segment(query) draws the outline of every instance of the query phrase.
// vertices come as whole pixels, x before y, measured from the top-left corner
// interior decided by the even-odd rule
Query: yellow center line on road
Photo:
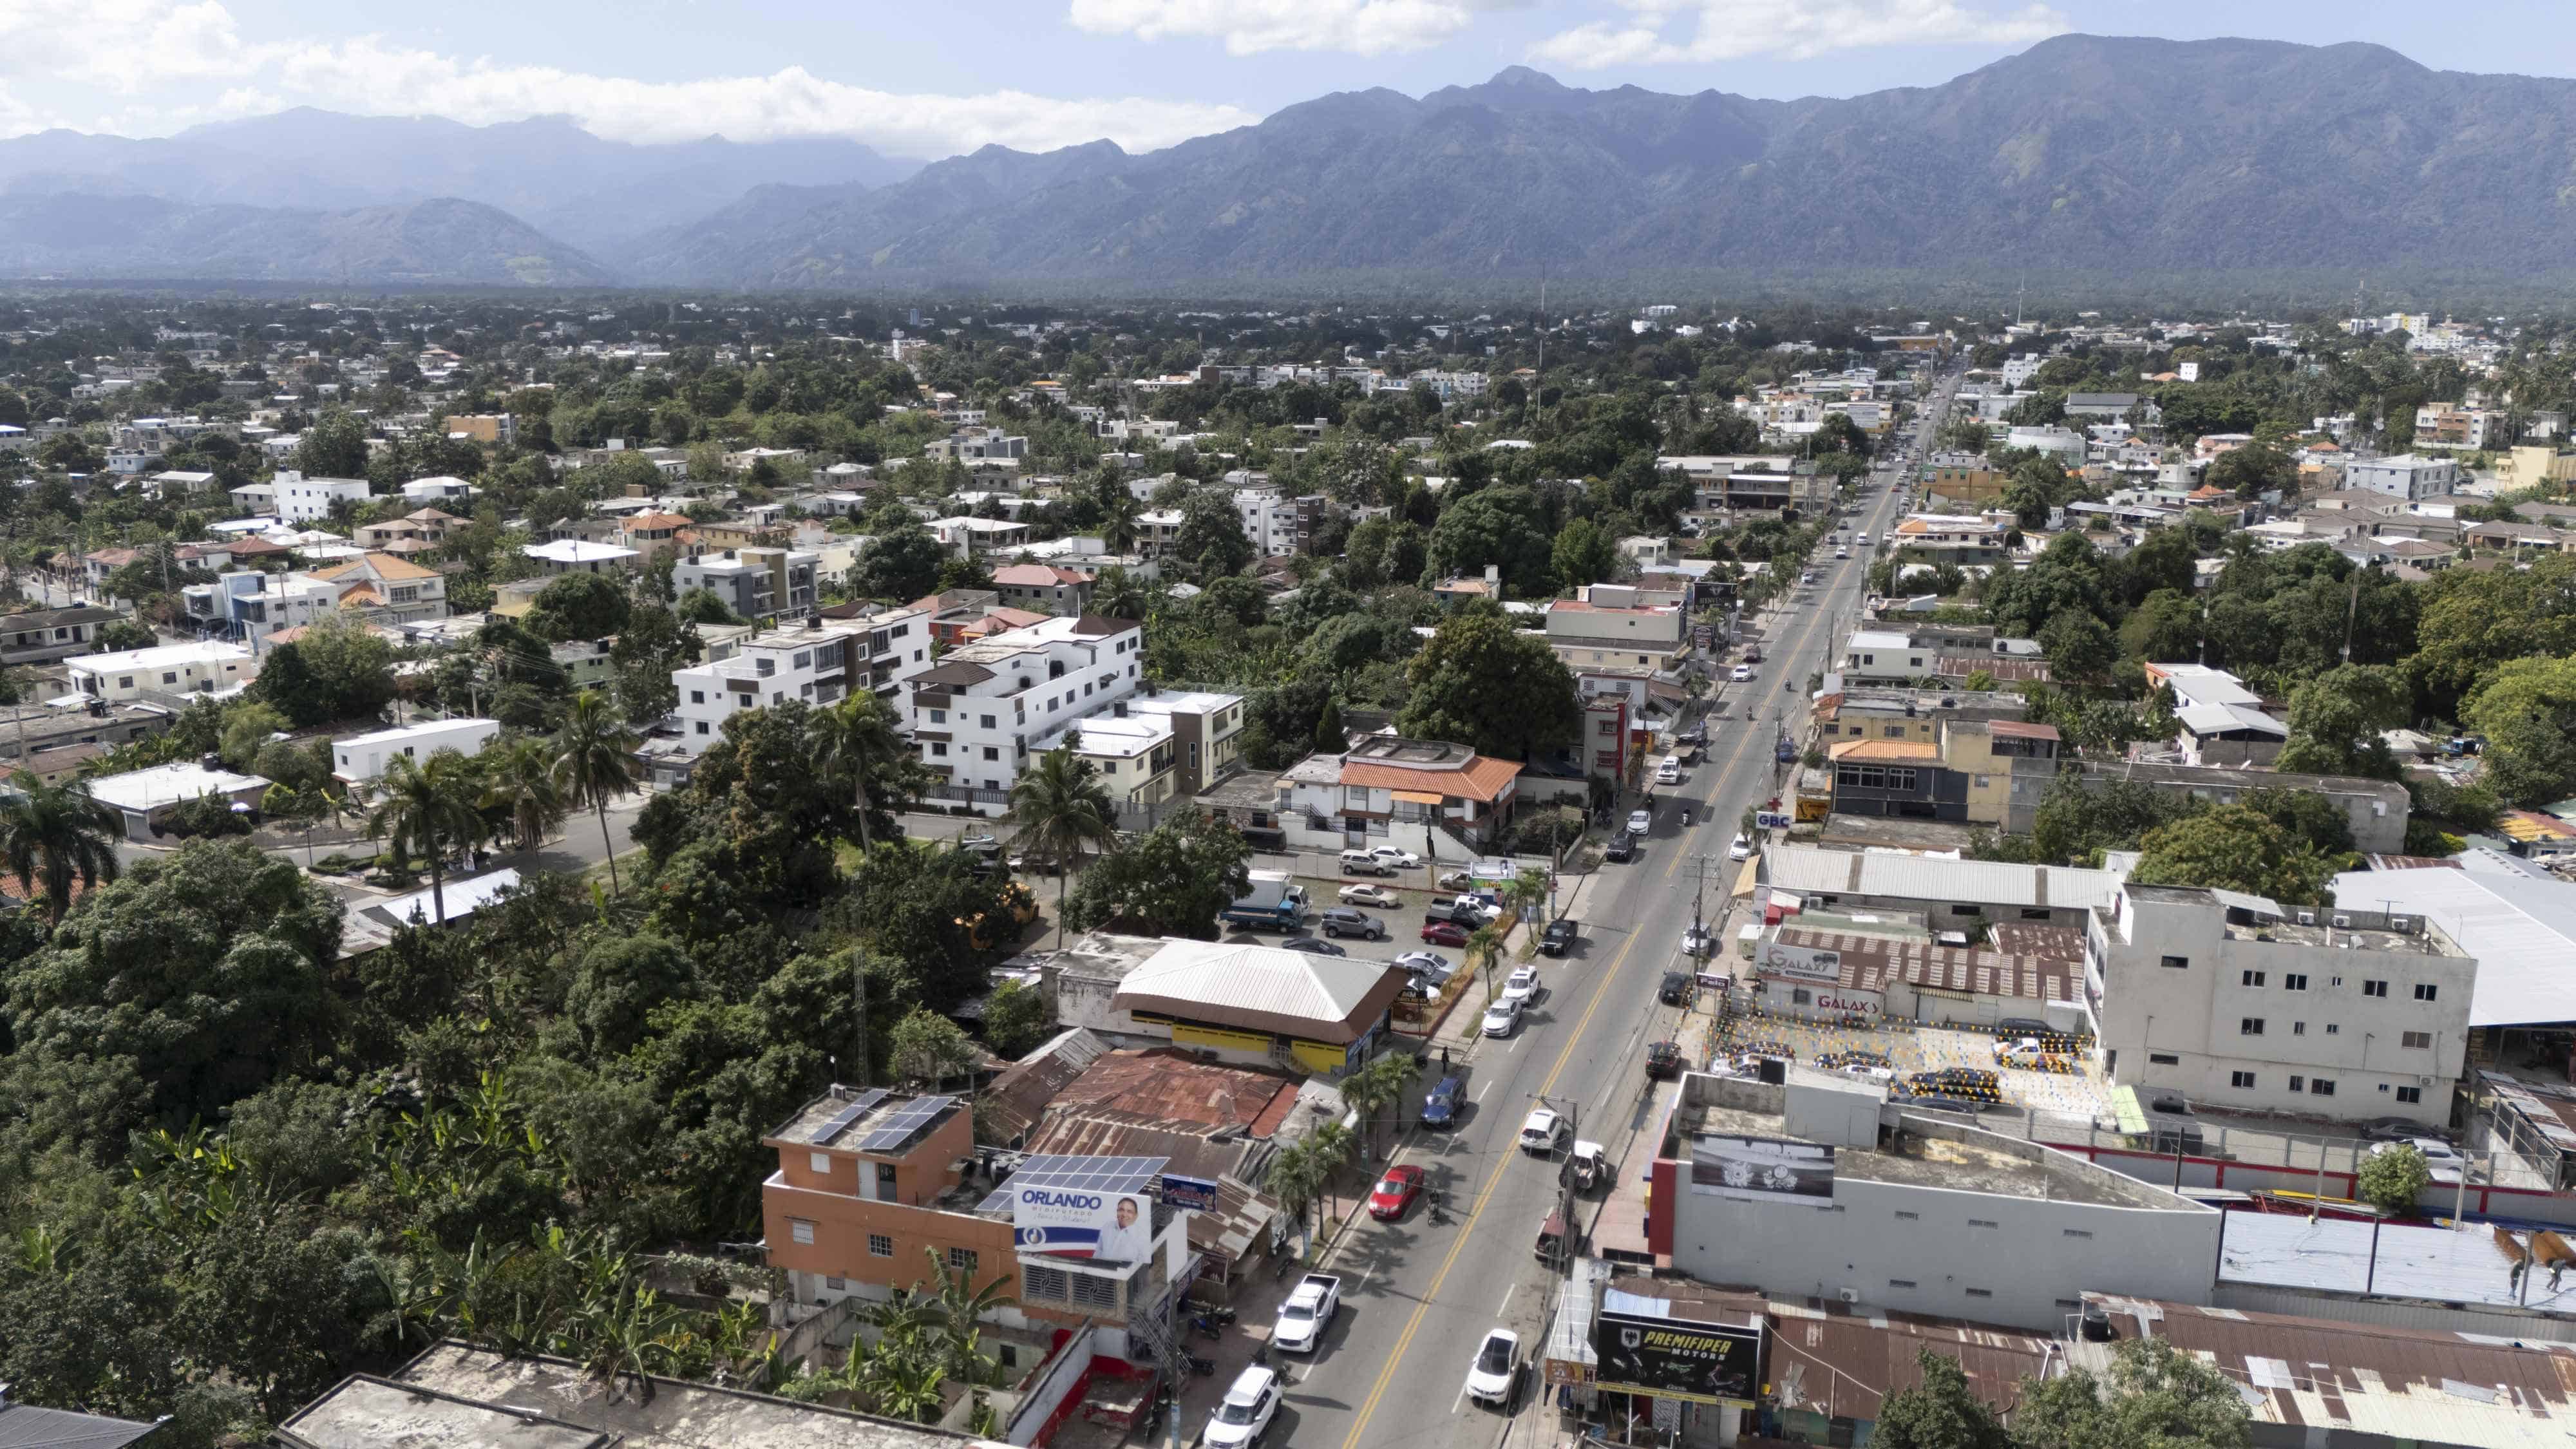
[[[1437,1274],[1422,1295],[1375,1383],[1361,1404],[1342,1449],[1357,1449],[1403,1360],[1506,1172],[1492,1173],[1465,1218]],[[1542,1096],[1552,1092],[1591,1022],[1645,932],[1633,932],[1594,986],[1592,997],[1538,1092]],[[1791,653],[1802,652],[1819,623],[1830,624],[1829,616],[1810,611]],[[1689,851],[1676,848],[1661,881],[1667,889]],[[1740,742],[1728,768],[1746,752],[1747,744]]]

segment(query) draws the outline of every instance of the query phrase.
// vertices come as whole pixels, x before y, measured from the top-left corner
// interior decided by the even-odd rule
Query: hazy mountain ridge
[[[809,209],[727,213],[657,235],[621,258],[635,280],[753,287],[850,284],[873,278],[1152,281],[1411,270],[1466,278],[1709,268],[2274,268],[2430,265],[2535,272],[2576,266],[2576,81],[2435,72],[2377,46],[2063,37],[1938,86],[1796,101],[1568,88],[1525,68],[1414,99],[1383,90],[1336,94],[1285,109],[1260,124],[1136,157],[1090,147],[1038,157],[988,151],[932,165],[910,180]]]
[[[595,287],[614,283],[611,273],[586,255],[543,235],[496,208],[453,199],[331,212],[225,205],[193,205],[149,197],[47,193],[0,196],[0,275],[73,279],[195,279],[307,281],[330,284]]]

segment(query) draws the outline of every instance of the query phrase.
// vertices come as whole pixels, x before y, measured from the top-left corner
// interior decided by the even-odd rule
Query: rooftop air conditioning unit
[[[1846,1287],[1838,1290],[1838,1294],[1841,1301],[1847,1304],[1859,1304],[1861,1296],[1858,1290]]]
[[[2297,915],[2298,924],[2309,926],[2315,925],[2317,920],[2316,913],[2312,911],[2300,911]]]
[[[2346,914],[2337,914],[2332,917],[2332,925],[2337,928],[2350,928],[2352,919]]]
[[[2391,916],[2388,923],[2389,929],[2395,932],[2410,932],[2413,928],[2412,918],[2405,916]]]

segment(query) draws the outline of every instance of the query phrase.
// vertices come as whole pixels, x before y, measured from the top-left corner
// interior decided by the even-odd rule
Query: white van
[[[1395,874],[1393,867],[1367,850],[1344,850],[1338,857],[1339,869],[1346,874],[1373,876],[1386,876]]]
[[[1675,785],[1681,782],[1681,768],[1678,756],[1667,756],[1662,759],[1657,768],[1656,782],[1661,785]]]

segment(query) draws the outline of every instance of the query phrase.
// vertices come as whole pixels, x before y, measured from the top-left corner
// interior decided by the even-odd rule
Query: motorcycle
[[[1693,815],[1692,810],[1686,807],[1681,811],[1680,824],[1686,828],[1693,824]]]
[[[1210,1341],[1220,1341],[1223,1336],[1223,1328],[1202,1315],[1191,1319],[1191,1328],[1195,1334]]]
[[[1196,1316],[1201,1319],[1221,1325],[1231,1325],[1238,1320],[1238,1311],[1231,1306],[1217,1305],[1203,1308]]]
[[[1189,1371],[1196,1376],[1209,1377],[1215,1374],[1217,1367],[1216,1361],[1211,1358],[1205,1358],[1194,1355],[1185,1355],[1184,1360]]]
[[[1173,1397],[1170,1389],[1167,1385],[1158,1391],[1148,1408],[1142,1427],[1142,1437],[1150,1444],[1161,1428],[1165,1416],[1171,1409]]]

